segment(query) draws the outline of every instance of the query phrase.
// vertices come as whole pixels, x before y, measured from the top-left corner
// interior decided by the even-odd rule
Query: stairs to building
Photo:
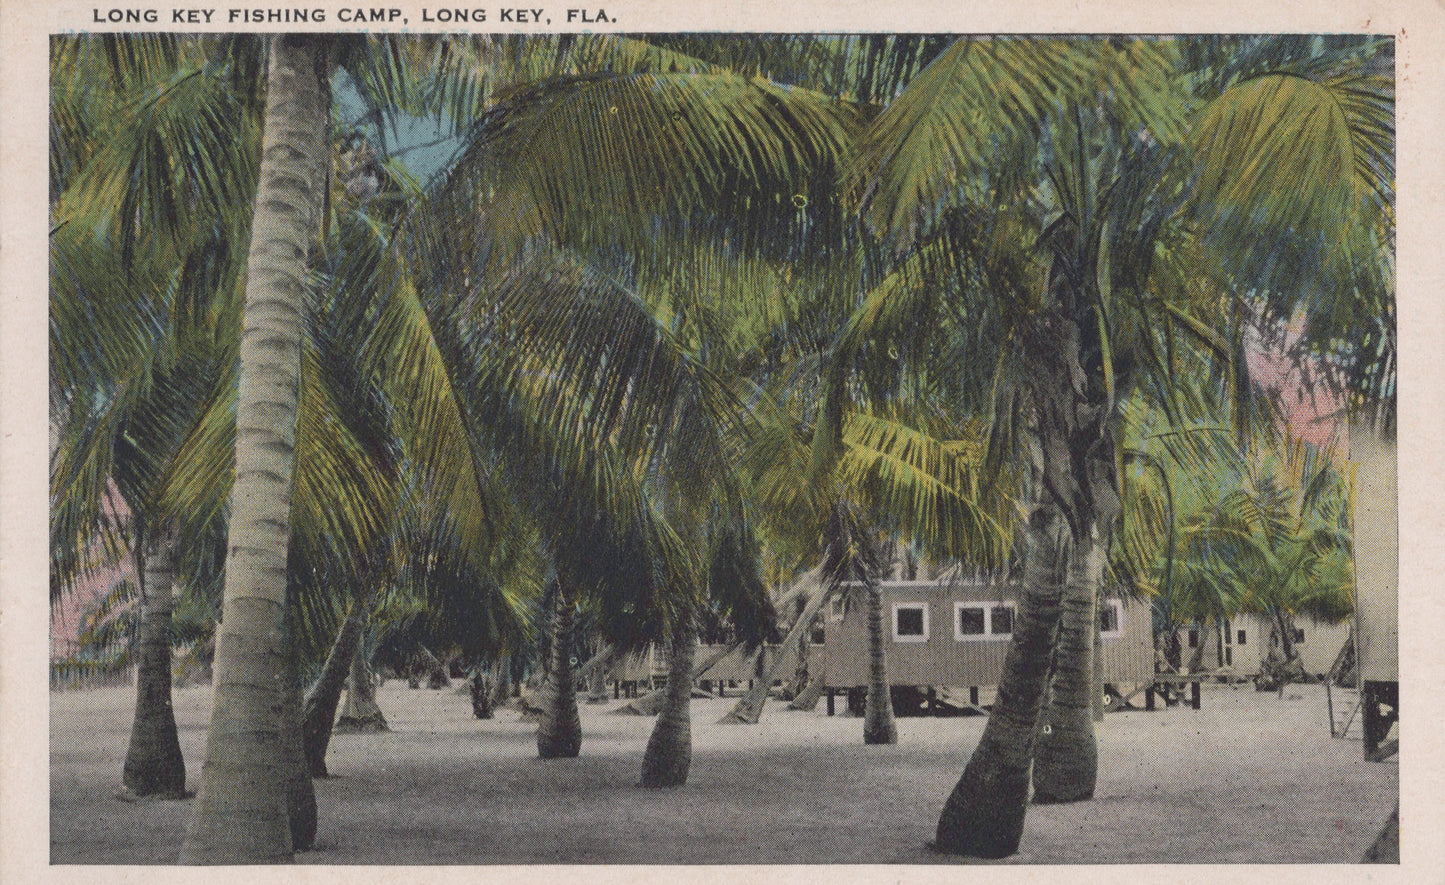
[[[1331,720],[1331,737],[1342,739],[1363,740],[1363,718],[1361,712],[1361,694],[1358,689],[1351,687],[1342,687],[1327,682],[1326,687],[1328,712]]]

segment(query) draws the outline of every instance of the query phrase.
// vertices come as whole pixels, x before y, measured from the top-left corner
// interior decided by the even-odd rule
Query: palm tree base
[[[639,786],[646,788],[673,788],[680,787],[686,784],[690,768],[690,760],[681,762],[666,762],[652,766],[644,766]]]
[[[821,677],[811,679],[805,688],[786,706],[789,710],[810,712],[815,709],[822,695],[824,686]]]
[[[294,862],[283,797],[279,791],[271,794],[273,798],[262,807],[250,805],[244,789],[246,772],[237,766],[207,765],[214,770],[210,778],[203,777],[178,861],[182,865],[231,865],[278,864]],[[245,821],[244,827],[236,825],[237,821]],[[272,767],[267,776],[276,773]]]
[[[539,757],[543,759],[574,758],[579,755],[582,740],[580,718],[576,702],[575,691],[560,690],[555,686],[550,686],[539,721],[536,736]]]
[[[1097,744],[1090,711],[1086,708],[1077,710],[1053,708],[1048,711],[1048,725],[1037,738],[1032,768],[1033,802],[1037,804],[1058,804],[1090,800],[1093,796],[1097,779]]]
[[[370,716],[362,717],[343,717],[339,719],[333,729],[333,733],[346,733],[350,734],[365,733],[376,733],[389,731],[389,727],[383,715],[378,712]]]
[[[551,759],[576,758],[580,755],[580,737],[574,740],[570,738],[555,740],[544,740],[539,736],[537,744],[539,758],[546,760]]]
[[[864,728],[864,741],[865,745],[882,744],[896,744],[898,740],[897,729],[892,707],[891,694],[885,687],[872,687],[868,692],[865,703]]]
[[[152,797],[174,799],[185,798],[185,769],[177,746],[173,760],[150,760],[144,763],[128,758],[123,773],[123,794],[135,798]]]
[[[681,730],[654,728],[644,756],[640,786],[651,788],[671,788],[685,785],[690,771],[691,749],[690,729],[685,727]]]
[[[144,793],[138,793],[123,787],[122,791],[115,796],[117,800],[129,802],[164,801],[181,801],[193,799],[196,794],[192,791],[171,791]]]
[[[1021,768],[978,760],[976,756],[970,763],[949,797],[942,812],[931,848],[940,853],[992,859],[1005,858],[1017,852],[1028,803],[1029,773],[1027,765]]]
[[[315,793],[310,777],[303,772],[292,778],[292,782],[287,786],[287,807],[288,823],[293,851],[307,851],[313,847],[318,824],[318,814]]]
[[[688,773],[692,768],[692,747],[690,741],[688,745],[670,748],[666,751],[653,752],[652,745],[647,745],[647,752],[642,761],[642,779],[639,783],[640,787],[680,787],[688,781]]]

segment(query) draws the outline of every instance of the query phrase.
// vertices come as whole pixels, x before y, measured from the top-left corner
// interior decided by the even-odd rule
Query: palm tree
[[[969,425],[947,421],[908,395],[936,395],[928,390],[879,394],[880,405],[852,404],[839,417],[836,441],[829,441],[827,409],[841,409],[838,385],[822,394],[822,404],[807,401],[815,389],[778,391],[779,403],[762,400],[772,417],[745,459],[755,494],[769,513],[770,535],[823,560],[823,585],[801,613],[785,646],[806,628],[825,599],[852,587],[845,599],[866,611],[869,633],[869,681],[864,720],[864,743],[896,743],[881,610],[882,558],[887,539],[904,539],[938,559],[963,559],[991,567],[1004,560],[1006,546],[998,502],[978,481],[983,452]],[[852,322],[839,332],[829,355],[831,373],[848,364],[858,323]],[[811,445],[782,404],[816,409]],[[877,391],[889,382],[859,372]],[[787,380],[798,367],[784,364],[778,374]],[[878,287],[883,290],[899,284],[891,275]]]
[[[965,39],[940,52],[875,119],[863,138],[855,180],[865,220],[901,251],[926,242],[936,230],[959,231],[960,205],[1038,200],[1032,236],[1048,262],[1036,282],[1001,275],[1011,264],[967,226],[958,242],[973,243],[974,266],[1009,286],[983,295],[1012,300],[1005,329],[1016,363],[1007,403],[997,409],[1031,439],[1045,514],[1034,505],[1027,556],[1048,541],[1066,545],[1025,572],[1043,579],[1080,544],[1087,562],[1104,563],[1088,549],[1108,542],[1119,503],[1114,409],[1137,369],[1168,375],[1168,364],[1147,337],[1120,353],[1119,331],[1168,324],[1191,336],[1205,328],[1150,267],[1161,237],[1197,237],[1210,264],[1238,290],[1266,293],[1266,310],[1288,317],[1314,287],[1336,293],[1340,267],[1379,259],[1366,240],[1390,198],[1389,80],[1368,66],[1379,45],[1345,40],[1312,47],[1288,40],[1214,44],[1153,40],[1046,40]],[[1003,857],[1017,849],[1032,752],[998,754],[999,744],[1032,749],[1046,665],[1006,666],[1005,684],[978,750],[941,816],[936,845],[945,851]],[[1053,655],[1050,624],[1036,638],[1028,628],[1015,634],[1012,656]],[[1051,583],[1024,586],[1024,609],[1055,612]],[[1321,243],[1331,238],[1351,244],[1344,264],[1322,258]],[[1304,171],[1322,163],[1341,173],[1323,180]],[[1169,175],[1172,166],[1197,173]],[[1068,531],[1051,530],[1060,517]]]
[[[162,36],[140,40],[122,52],[113,39],[59,38],[52,47],[52,63],[59,73],[52,108],[52,188],[51,395],[60,412],[52,465],[51,594],[63,593],[81,570],[82,552],[104,528],[100,502],[114,491],[128,504],[140,589],[140,626],[136,713],[122,778],[128,794],[182,796],[186,777],[171,706],[171,614],[176,576],[198,585],[209,548],[214,548],[215,520],[177,512],[167,501],[186,435],[194,428],[218,382],[223,351],[214,345],[216,317],[198,306],[238,271],[228,245],[242,235],[234,217],[221,212],[228,198],[248,187],[245,175],[224,182],[204,157],[224,163],[244,161],[248,146],[225,131],[231,124],[244,131],[249,109],[228,95],[223,71],[198,46]]]
[[[252,229],[269,234],[280,218],[286,218],[290,225],[281,241],[286,243],[288,260],[279,268],[288,279],[271,288],[288,288],[292,306],[299,306],[305,279],[305,261],[314,224],[308,213],[314,213],[321,199],[320,175],[328,158],[324,149],[325,116],[321,80],[328,70],[326,44],[311,39],[286,37],[274,40],[271,51],[271,90],[265,129],[268,138],[275,138],[279,129],[292,126],[302,127],[306,136],[304,153],[263,157],[263,189],[275,171],[268,161],[287,170],[286,176],[271,183],[292,185],[292,192],[284,195],[291,203],[278,217],[260,213],[283,208],[266,190],[258,201],[258,215]],[[271,767],[261,752],[263,741],[253,741],[252,752],[226,752],[226,759],[241,763],[236,766],[211,754],[215,764],[209,777],[203,776],[201,796],[183,857],[197,861],[220,858],[262,860],[285,858],[275,825],[265,814],[256,815],[254,834],[230,826],[223,831],[215,817],[224,803],[240,803],[237,807],[258,808],[259,791],[277,779],[264,773]],[[268,546],[258,545],[256,553],[269,548],[271,561],[263,570],[269,577],[247,590],[256,594],[246,600],[229,593],[223,622],[227,625],[218,644],[218,659],[225,659],[233,652],[227,641],[232,635],[265,636],[266,611],[279,612],[284,601],[284,586],[277,587],[275,581],[286,572],[282,566],[286,548],[274,542]],[[248,400],[252,381],[248,371],[253,353],[242,357],[242,396],[238,411],[238,453],[257,454],[250,446],[252,430],[269,430],[273,434],[268,444],[283,457],[290,448],[286,428],[289,399],[285,393],[285,355],[294,349],[283,345],[277,353],[274,349],[269,355],[282,361],[269,364],[271,382],[280,382],[279,399],[268,396],[268,413],[264,416],[254,415]],[[677,83],[684,89],[676,94],[686,99],[689,76],[696,81],[705,75],[643,76],[642,81],[604,80],[601,84],[578,81],[579,86],[562,92],[563,97],[589,94],[616,102],[651,93],[658,79]],[[529,120],[558,120],[546,117],[547,101],[553,94],[550,89],[536,96],[520,95],[525,101],[510,102],[500,109],[506,114],[498,119],[496,132],[518,132],[526,134],[528,143],[549,143],[525,126]],[[210,739],[213,752],[227,746],[235,736],[224,733],[234,698],[220,685]],[[285,469],[271,472],[271,515],[262,519],[269,528],[267,539],[273,542],[285,539],[285,522],[273,512],[283,499]],[[756,103],[743,125],[768,125],[766,116],[776,108],[798,106],[798,101],[785,95],[777,99],[765,99],[763,106]],[[258,776],[249,779],[250,793],[246,796],[231,790],[207,786],[238,776],[243,768]],[[517,216],[531,218],[565,217],[552,207],[529,198],[518,204],[533,209]],[[250,553],[245,545],[236,544],[238,526],[248,523],[247,512],[233,506],[232,550],[242,559]],[[257,503],[257,498],[240,479],[243,472],[250,474],[244,458],[238,457],[238,480],[234,502]],[[731,81],[733,94],[750,89],[736,78],[730,81],[713,77],[709,87],[726,87]],[[269,418],[281,415],[281,423],[268,428],[253,428],[246,423],[254,418]],[[248,285],[259,295],[257,278],[267,269],[256,263],[248,275]],[[253,252],[259,260],[267,243],[257,236]],[[255,677],[266,673],[264,667],[247,672],[247,682],[257,684]],[[277,317],[262,317],[248,310],[248,320],[260,323]],[[261,736],[275,733],[273,725],[249,732]],[[240,574],[231,580],[232,569],[228,569],[228,586],[239,587]],[[218,674],[232,675],[229,664],[218,664]],[[610,151],[597,155],[604,159],[627,157]],[[609,180],[590,169],[588,174],[592,181]],[[590,155],[595,152],[578,151],[558,157]],[[494,137],[491,145],[505,147],[506,140]],[[251,708],[242,720],[260,713],[260,708]],[[534,109],[533,116],[518,115],[518,110]],[[608,82],[632,90],[618,93]],[[297,91],[289,88],[293,81],[306,87]],[[279,91],[275,87],[284,79],[288,87]],[[267,303],[279,308],[284,301],[273,300]],[[464,104],[453,95],[453,108]],[[246,330],[243,341],[257,337]],[[513,190],[507,200],[517,200],[517,192]],[[607,113],[607,105],[602,105],[598,113]],[[535,188],[536,181],[521,180]],[[233,565],[241,565],[240,558],[233,558]],[[247,659],[262,664],[264,658]],[[776,139],[777,128],[768,137]],[[272,650],[279,653],[281,649],[273,644]],[[236,714],[247,708],[235,707]],[[699,142],[692,141],[694,151]]]
[[[476,194],[486,193],[485,250],[463,242],[461,251],[493,253],[492,269],[450,261],[451,276],[431,281],[440,291],[433,311],[477,311],[468,319],[440,321],[466,330],[463,339],[478,342],[474,354],[490,356],[496,342],[534,341],[535,358],[513,359],[489,378],[486,372],[455,376],[472,392],[501,383],[521,387],[556,417],[554,427],[585,427],[601,440],[591,446],[560,448],[563,435],[550,430],[573,478],[546,463],[540,471],[511,468],[514,477],[530,471],[572,490],[572,497],[544,489],[549,525],[583,525],[607,515],[596,497],[576,494],[590,486],[575,478],[603,468],[619,491],[633,487],[627,459],[636,458],[648,476],[665,477],[666,497],[676,513],[699,505],[688,503],[708,498],[709,472],[724,464],[715,432],[736,407],[716,385],[709,391],[708,343],[695,347],[635,305],[617,305],[606,320],[612,327],[595,325],[596,305],[570,304],[561,296],[579,283],[603,303],[635,297],[615,281],[636,280],[640,292],[656,264],[655,233],[637,238],[637,232],[672,225],[738,227],[732,214],[749,200],[775,195],[771,185],[805,174],[813,157],[837,155],[839,126],[822,98],[794,92],[636,41],[605,39],[578,44],[569,76],[580,66],[601,67],[606,77],[529,81],[510,91],[485,112],[490,127],[460,161],[437,198],[440,212],[474,213]],[[675,543],[657,525],[646,504],[627,503],[634,491],[617,498],[630,516],[618,523],[622,548],[640,544],[654,558]],[[593,596],[608,582],[567,569],[564,561],[576,558],[577,531],[563,531],[549,545],[564,594],[570,584]],[[641,587],[674,587],[677,623],[687,623],[696,582],[680,577],[697,569],[667,559],[657,564],[674,577],[641,581]],[[633,220],[615,231],[616,217],[603,236],[585,212],[557,213],[560,193],[611,208],[611,215]],[[536,252],[519,262],[509,242],[544,233],[568,245],[551,258]],[[538,143],[550,143],[559,135],[592,147],[536,165]],[[617,122],[655,122],[656,142],[616,141]],[[571,726],[570,680],[559,686],[555,669],[547,698],[561,704],[560,720]],[[447,237],[454,228],[437,227],[419,249],[457,250]],[[612,282],[584,269],[578,278],[578,258],[602,265],[613,273]],[[614,242],[630,252],[628,264],[619,265],[600,248]],[[501,399],[473,402],[474,414],[487,415]],[[685,161],[662,163],[659,152],[675,148]],[[682,354],[664,361],[643,354],[661,354],[658,344]],[[576,118],[596,121],[596,130],[570,128]],[[614,181],[631,181],[628,194],[619,194]],[[658,628],[675,620],[661,612]],[[585,367],[609,365],[606,375]],[[576,157],[587,157],[585,167],[571,165]],[[478,423],[499,426],[495,415]],[[516,444],[496,439],[503,451]],[[605,174],[620,165],[625,175]]]
[[[571,758],[579,755],[582,737],[580,719],[576,699],[575,677],[571,666],[572,630],[575,601],[559,576],[553,595],[553,608],[550,629],[550,664],[536,734],[538,754],[541,759]]]
[[[646,787],[671,787],[685,784],[690,770],[691,751],[690,701],[693,685],[692,670],[696,639],[696,629],[691,614],[684,614],[679,617],[670,634],[668,646],[668,672],[665,699],[648,741],[643,760],[640,784]]]
[[[145,551],[140,573],[141,622],[138,640],[137,703],[130,744],[124,765],[123,782],[127,791],[137,796],[158,795],[167,798],[182,798],[185,793],[185,768],[179,745],[171,699],[171,614],[174,602],[174,537],[162,537],[137,545],[137,549]]]
[[[238,318],[228,297],[241,273],[235,248],[250,220],[234,209],[253,179],[251,106],[243,99],[251,47],[245,40],[180,41],[166,38],[115,43],[104,56],[130,74],[160,67],[130,87],[138,97],[121,104],[124,114],[102,149],[93,151],[58,200],[52,334],[57,336],[54,386],[65,406],[66,425],[79,428],[77,456],[60,450],[58,519],[61,559],[53,574],[65,581],[64,543],[77,523],[66,514],[86,508],[77,480],[103,474],[89,465],[113,462],[121,488],[131,489],[136,511],[152,524],[140,528],[159,534],[178,527],[185,559],[193,559],[204,549],[200,542],[224,516],[224,496],[229,489],[234,343],[225,330]],[[313,418],[298,434],[300,448],[309,454],[293,499],[313,528],[327,521],[322,534],[354,543],[359,533],[345,523],[354,517],[363,524],[370,518],[354,494],[347,516],[311,506],[331,495],[346,496],[366,471],[337,466],[356,452],[335,458],[337,413],[313,408],[324,402],[310,351],[302,361],[301,410]],[[109,229],[118,231],[119,267],[165,268],[173,290],[106,331],[102,338],[75,325],[83,318],[77,307],[105,286],[137,282],[95,262],[85,231],[118,212]],[[83,39],[57,49],[60,58],[101,56],[97,42]],[[120,426],[114,458],[100,447],[109,433],[85,431],[84,421],[95,422],[92,430]],[[121,351],[131,341],[160,336],[150,349]],[[327,476],[327,494],[315,495],[317,474]],[[144,697],[169,701],[169,691],[145,690]],[[309,785],[293,777],[301,801]],[[139,756],[133,752],[128,774],[139,771]],[[318,532],[301,532],[314,549]],[[168,717],[141,716],[141,722],[163,721]],[[152,667],[169,679],[168,664]],[[293,837],[300,843],[307,838],[304,826]],[[56,118],[68,118],[62,102]],[[305,633],[305,617],[294,624]]]
[[[882,562],[880,544],[875,532],[846,500],[839,500],[834,506],[824,533],[823,573],[831,583],[838,585],[848,582],[858,584],[865,607],[868,639],[869,677],[865,698],[863,737],[865,744],[894,744],[899,740],[892,707],[890,683],[887,674],[881,594]]]
[[[1186,544],[1198,550],[1197,568],[1204,577],[1224,589],[1236,611],[1259,613],[1271,623],[1271,651],[1261,665],[1260,686],[1275,688],[1304,673],[1294,641],[1294,616],[1305,614],[1335,624],[1352,613],[1347,494],[1342,479],[1326,455],[1297,440],[1287,440],[1278,455],[1268,454],[1235,483],[1219,482],[1212,505],[1187,523],[1183,535]]]
[[[181,863],[281,862],[291,859],[292,842],[280,790],[285,768],[275,749],[281,740],[282,720],[271,711],[279,704],[277,687],[284,684],[287,553],[290,533],[290,494],[299,375],[302,319],[308,279],[307,260],[317,234],[327,159],[326,42],[306,35],[283,35],[272,38],[269,49],[263,145],[247,275],[236,419],[236,477],[233,489],[223,614],[217,637],[214,707],[208,732],[206,762],[181,857]]]
[[[217,422],[212,421],[208,421],[208,426],[204,433],[202,431],[202,437],[205,437],[206,434],[210,435],[210,438],[214,438],[215,436],[214,428],[217,427]],[[242,842],[245,842],[249,845],[258,845],[260,846],[269,845],[270,841],[269,837],[262,837],[262,839],[256,840],[253,842],[247,842],[245,840],[241,840],[241,842],[238,842],[238,846]],[[134,218],[134,213],[122,213],[121,216],[121,223],[125,224],[129,224],[132,216]],[[215,797],[208,797],[206,801],[199,806],[204,810],[209,807],[208,803]],[[293,284],[301,282],[301,276],[296,276],[291,281]],[[268,852],[273,849],[266,849],[262,848],[262,856],[270,856]],[[199,856],[199,850],[196,852],[187,852],[192,856]],[[220,740],[220,738],[212,732],[212,740]],[[210,156],[215,156],[220,155],[220,152],[210,152]],[[232,626],[237,621],[234,618],[229,620]],[[254,279],[256,279],[256,275],[251,275],[251,280],[254,284]],[[246,383],[243,383],[243,389],[249,389],[249,386],[246,385]],[[204,156],[208,154],[204,152],[200,152],[198,156]],[[782,101],[783,107],[790,103],[786,101]],[[240,492],[237,492],[237,495],[244,495]],[[240,80],[244,82],[244,77],[241,77]],[[281,49],[277,49],[277,53],[278,55]],[[244,408],[240,410],[243,412],[247,410]],[[299,114],[293,114],[293,116],[299,116]],[[282,438],[282,442],[285,442],[285,438]],[[204,827],[198,827],[198,829],[204,829]],[[272,596],[272,602],[275,602],[275,598],[274,600]],[[272,129],[275,130],[275,126],[272,126]],[[316,55],[314,51],[311,55]],[[292,71],[292,74],[295,74],[295,71]],[[282,412],[285,412],[285,409],[282,409]],[[223,701],[224,699],[224,692],[223,690]],[[304,45],[302,49],[306,49]],[[253,337],[253,335],[249,335],[249,337]],[[225,647],[223,643],[223,650]],[[293,230],[292,233],[296,233]],[[282,435],[285,437],[285,434]],[[275,525],[272,526],[275,528]],[[225,657],[225,654],[222,655]],[[240,143],[244,143],[244,141]],[[293,111],[293,105],[292,108]],[[61,164],[64,165],[64,163]],[[210,418],[210,416],[207,417]]]

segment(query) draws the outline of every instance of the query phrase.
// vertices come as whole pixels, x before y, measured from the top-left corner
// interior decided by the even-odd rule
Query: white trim
[[[1104,607],[1113,608],[1115,614],[1116,626],[1115,630],[1103,630],[1101,625],[1100,636],[1103,639],[1121,638],[1124,634],[1124,614],[1122,600],[1115,598],[1100,600],[1101,612]]]
[[[920,601],[918,602],[905,602],[892,604],[891,629],[893,642],[914,643],[928,643],[930,631],[929,614],[930,605],[926,602]],[[898,629],[898,612],[903,609],[920,610],[922,614],[922,635],[916,635],[900,636]]]
[[[1012,629],[1007,633],[998,633],[994,631],[994,610],[1007,607],[1017,618],[1017,605],[1013,602],[999,602],[975,600],[954,601],[953,628],[955,641],[1006,641],[1012,638]],[[984,633],[966,634],[961,632],[960,613],[964,608],[973,609],[981,609],[985,612]]]
[[[840,594],[829,600],[828,607],[828,619],[835,622],[844,620],[845,608],[845,600]]]
[[[935,591],[946,592],[954,589],[976,587],[999,587],[1012,588],[1017,587],[1017,582],[1006,580],[1002,577],[981,574],[961,576],[956,578],[940,578],[921,580],[887,579],[877,582],[882,591],[918,591],[931,592]],[[862,582],[854,581],[844,581],[841,586],[850,588],[863,586]]]

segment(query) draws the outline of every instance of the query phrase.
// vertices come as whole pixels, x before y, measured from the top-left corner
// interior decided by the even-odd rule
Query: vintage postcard
[[[377,867],[409,877],[941,879],[951,864],[1009,867],[977,874],[1094,880],[1139,873],[1182,880],[1429,881],[1443,867],[1438,740],[1440,509],[1441,165],[1445,11],[1438,3],[961,5],[600,2],[592,5],[66,2],[3,14],[3,382],[0,386],[4,876],[21,882],[186,874],[187,865]]]

